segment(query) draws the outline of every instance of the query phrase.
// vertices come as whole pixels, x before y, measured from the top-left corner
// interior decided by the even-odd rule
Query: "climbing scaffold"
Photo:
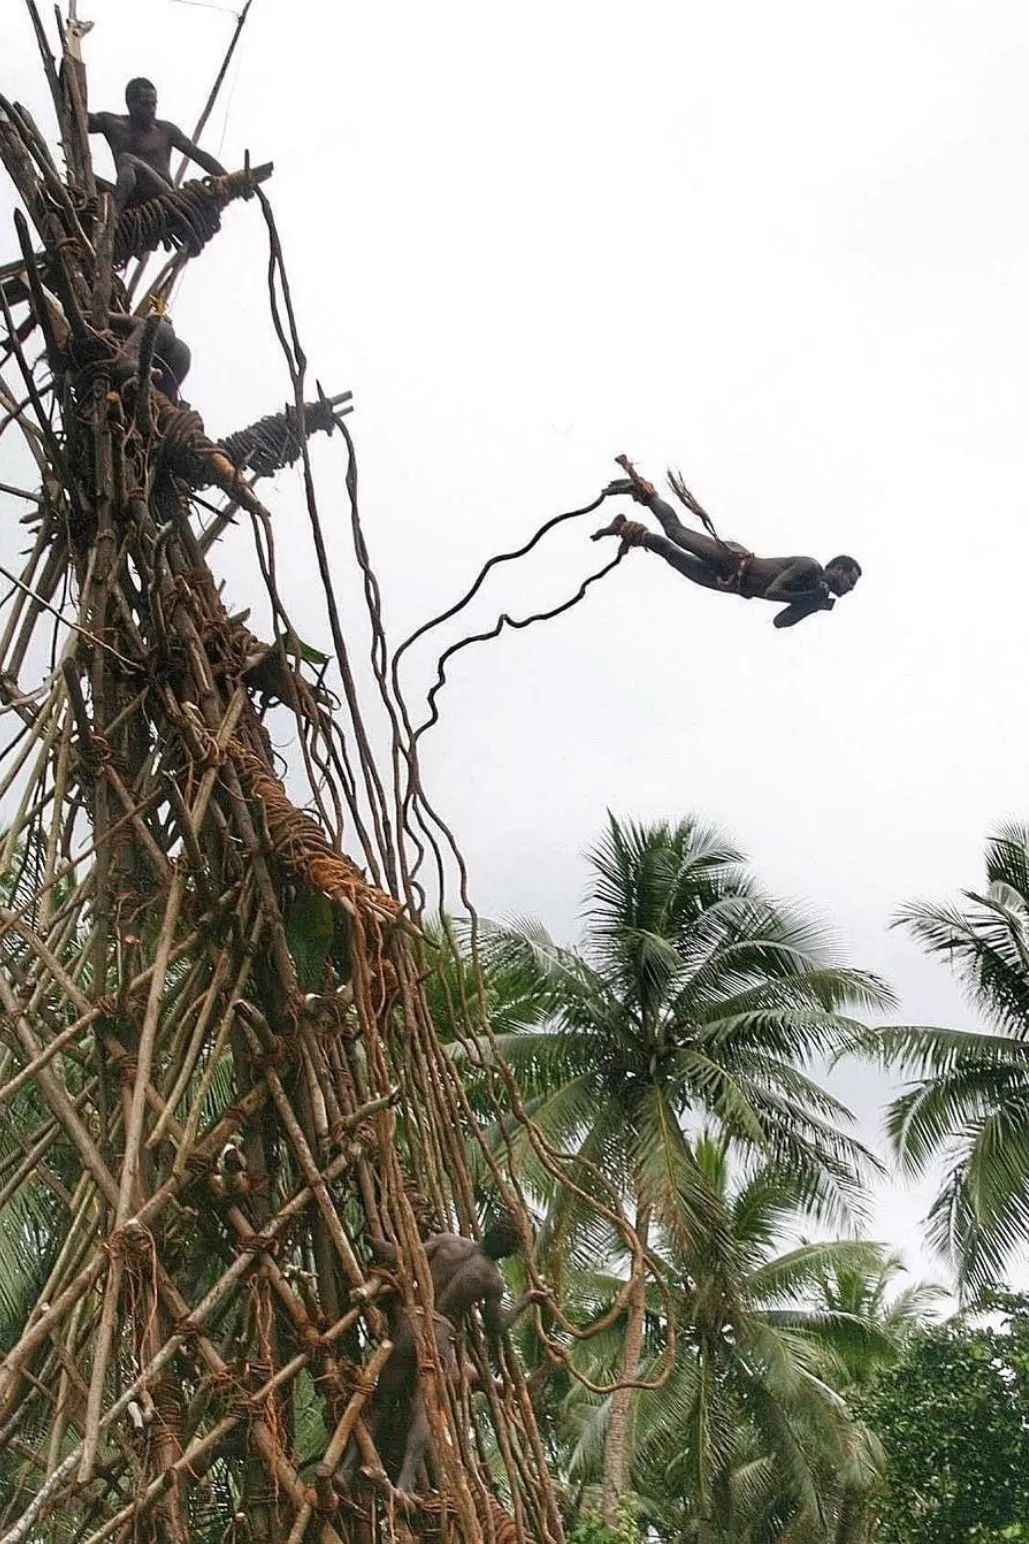
[[[423,1242],[442,1230],[480,1237],[485,1203],[513,1218],[522,1238],[538,1333],[556,1362],[591,1328],[570,1323],[536,1271],[531,1218],[507,1147],[488,1143],[483,1111],[564,1185],[576,1187],[626,1241],[629,1291],[648,1267],[615,1193],[542,1140],[491,1040],[477,970],[452,968],[453,938],[423,919],[444,906],[443,874],[460,873],[461,912],[471,914],[461,853],[420,783],[416,740],[391,662],[357,503],[349,392],[328,396],[309,385],[263,165],[195,181],[119,211],[91,170],[81,23],[73,15],[51,47],[33,2],[26,0],[54,106],[59,152],[23,107],[0,96],[0,158],[20,204],[0,285],[0,413],[28,485],[0,484],[0,506],[31,542],[19,571],[4,569],[0,625],[0,809],[0,1217],[40,1239],[41,1276],[0,1359],[1,1544],[40,1540],[366,1540],[385,1535],[561,1544],[561,1516],[526,1380],[506,1337],[498,1364],[471,1323],[457,1370],[431,1329],[432,1281]],[[229,215],[254,220],[268,251],[270,306],[291,382],[286,409],[219,439],[179,396],[162,329],[170,287]],[[331,579],[307,441],[314,430],[336,436],[346,458],[353,550],[367,599],[374,694],[363,702]],[[330,663],[304,645],[275,582],[275,518],[257,489],[261,478],[299,461],[333,646]],[[367,1404],[404,1323],[417,1326],[417,1378],[430,1426],[429,1461],[411,1500],[394,1490],[395,1465],[371,1438]],[[269,644],[228,611],[213,571],[219,536],[237,515],[250,524],[276,630]],[[284,771],[266,724],[269,712],[290,716],[296,753]],[[169,259],[150,285],[128,267],[164,245]],[[479,1065],[473,1114],[455,1048]],[[395,1245],[395,1266],[376,1264],[373,1240]],[[356,1441],[360,1466],[342,1463]]]

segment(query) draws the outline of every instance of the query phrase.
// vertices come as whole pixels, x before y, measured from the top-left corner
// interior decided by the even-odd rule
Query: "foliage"
[[[833,961],[821,931],[805,917],[765,896],[725,837],[694,819],[644,826],[609,818],[608,828],[591,855],[585,938],[579,951],[560,947],[535,923],[487,931],[483,952],[489,973],[498,972],[527,1011],[494,1039],[519,1085],[523,1102],[550,1143],[576,1157],[579,1190],[591,1192],[598,1171],[635,1209],[635,1229],[645,1247],[654,1230],[686,1260],[701,1247],[714,1263],[723,1244],[723,1201],[693,1147],[704,1125],[711,1122],[724,1144],[790,1174],[794,1200],[809,1216],[837,1220],[859,1209],[864,1179],[877,1166],[871,1154],[845,1131],[850,1114],[812,1078],[808,1068],[862,1033],[846,1010],[882,1008],[893,1000],[883,982]],[[519,1128],[495,1124],[492,1134],[520,1163],[522,1184],[549,1207],[544,1242],[555,1283],[612,1244],[571,1187],[555,1188]],[[645,1307],[639,1289],[632,1287],[619,1325],[620,1343],[611,1374],[622,1387],[612,1397],[603,1422],[603,1516],[609,1528],[626,1481],[636,1379],[644,1351]],[[698,1451],[704,1472],[721,1464],[717,1434],[706,1432]],[[487,1069],[494,1055],[488,1039],[459,1049]],[[697,1374],[705,1386],[712,1370],[704,1363]],[[715,1408],[701,1397],[702,1420]]]
[[[837,1255],[816,1279],[817,1301],[828,1314],[847,1316],[876,1334],[897,1353],[917,1330],[936,1317],[947,1294],[945,1287],[930,1283],[916,1283],[898,1290],[897,1279],[906,1270],[898,1253],[870,1249],[864,1259],[855,1253],[848,1258]],[[881,1360],[868,1358],[862,1345],[852,1347],[843,1342],[836,1347],[844,1377],[837,1385],[844,1393],[860,1387],[876,1372]]]
[[[575,1526],[567,1535],[567,1544],[640,1544],[641,1536],[639,1525],[636,1519],[636,1505],[634,1496],[625,1494],[619,1504],[617,1525],[613,1528],[607,1526],[598,1512],[590,1510],[584,1512]]]
[[[703,1135],[695,1145],[696,1160],[721,1206],[707,1246],[667,1250],[663,1257],[668,1295],[653,1293],[648,1309],[646,1376],[653,1376],[667,1343],[666,1307],[671,1307],[677,1330],[677,1355],[672,1375],[662,1388],[637,1395],[631,1429],[631,1472],[644,1528],[663,1537],[759,1539],[770,1529],[791,1528],[808,1540],[831,1538],[837,1516],[850,1492],[866,1493],[877,1472],[878,1447],[837,1393],[857,1367],[867,1372],[894,1359],[898,1341],[872,1314],[825,1306],[824,1283],[837,1275],[875,1280],[887,1273],[887,1257],[873,1244],[852,1240],[797,1242],[798,1187],[790,1174],[766,1165],[733,1177],[725,1140]],[[574,1444],[565,1464],[573,1477],[595,1478],[609,1402],[573,1386],[567,1391],[562,1416]],[[617,1360],[618,1331],[577,1349],[572,1360],[595,1380],[609,1378]],[[592,1273],[599,1306],[604,1306],[603,1277]],[[610,1302],[619,1283],[608,1277],[606,1301]]]
[[[536,924],[482,929],[483,976],[447,927],[427,940],[440,965],[426,982],[431,1015],[465,1069],[472,1107],[497,1143],[510,1144],[521,1184],[541,1207],[540,1262],[572,1318],[586,1324],[607,1310],[624,1281],[620,1239],[548,1180],[520,1133],[485,1096],[491,1048],[472,1031],[484,1010],[531,1114],[553,1142],[584,1161],[577,1177],[588,1192],[594,1164],[634,1208],[666,1286],[642,1299],[639,1351],[626,1363],[626,1314],[601,1336],[569,1346],[573,1366],[598,1383],[654,1374],[666,1351],[673,1318],[679,1346],[670,1378],[659,1390],[628,1394],[617,1507],[595,1511],[598,1483],[607,1477],[614,1396],[597,1396],[547,1361],[528,1318],[517,1335],[550,1464],[566,1488],[572,1544],[638,1544],[643,1536],[686,1544],[853,1544],[1029,1539],[1020,1471],[1026,1440],[1012,1393],[1024,1404],[1029,1314],[1019,1299],[1003,1332],[957,1322],[925,1331],[940,1289],[897,1286],[898,1258],[855,1238],[805,1239],[810,1223],[847,1222],[859,1213],[875,1159],[846,1132],[847,1111],[818,1084],[811,1069],[830,1056],[871,1045],[885,1058],[955,1031],[871,1031],[852,1015],[889,1006],[890,992],[874,977],[838,964],[816,926],[763,894],[730,844],[695,820],[645,827],[611,822],[594,854],[583,947],[563,949]],[[60,1141],[44,1171],[0,1217],[0,1347],[16,1338],[61,1243],[53,1184],[74,1188],[75,1155]],[[318,990],[329,958],[343,948],[316,897],[300,889],[287,916],[287,938],[304,990]],[[234,1504],[228,1470],[190,1503],[196,1536],[216,1538]],[[31,1084],[12,1099],[0,1160],[14,1161],[19,1139],[46,1119]],[[302,1377],[293,1411],[298,1455],[320,1452],[324,1433]],[[31,1476],[0,1465],[0,1503]],[[192,1289],[201,1294],[218,1262],[213,1246]],[[936,1074],[929,1062],[919,1112],[932,1107]],[[216,1066],[209,1098],[227,1099]],[[1010,1016],[997,1039],[1016,1046]],[[883,1479],[881,1438],[891,1453]]]
[[[307,992],[317,991],[321,987],[324,967],[334,941],[335,923],[333,907],[328,898],[310,886],[302,886],[288,910],[286,920],[286,934],[288,946],[296,967],[299,988]]]
[[[489,974],[501,970],[530,1011],[496,1039],[537,1122],[554,1143],[599,1164],[609,1179],[653,1209],[655,1220],[682,1243],[704,1231],[712,1202],[691,1152],[689,1136],[710,1120],[738,1146],[793,1171],[807,1205],[822,1218],[839,1218],[860,1205],[863,1178],[877,1168],[871,1154],[845,1132],[850,1115],[805,1069],[855,1039],[862,1027],[846,1011],[884,1008],[893,998],[879,979],[833,961],[819,927],[764,895],[747,871],[741,856],[722,836],[694,819],[645,827],[614,820],[592,855],[584,945],[577,951],[558,946],[535,922],[490,930],[482,947]],[[547,1189],[523,1151],[527,1178]],[[569,1232],[570,1206],[553,1223]]]
[[[878,1522],[875,1537],[885,1544],[957,1544],[971,1539],[981,1544],[1029,1538],[1029,1296],[993,1296],[984,1305],[1003,1312],[1002,1324],[976,1322],[963,1315],[913,1335],[895,1366],[882,1372],[857,1400],[861,1415],[879,1432],[888,1456],[886,1478],[877,1504]]]
[[[930,954],[941,956],[956,973],[976,1009],[994,1029],[974,1032],[940,1028],[893,1028],[858,1037],[863,1048],[874,1050],[884,1063],[912,1074],[915,1080],[890,1107],[887,1127],[906,1173],[919,1174],[943,1157],[948,1172],[928,1218],[928,1239],[956,1265],[963,1291],[973,1292],[1001,1280],[1012,1251],[1023,1248],[1029,1221],[1029,828],[1009,824],[986,846],[986,890],[964,892],[965,908],[919,904],[909,907],[899,919]]]

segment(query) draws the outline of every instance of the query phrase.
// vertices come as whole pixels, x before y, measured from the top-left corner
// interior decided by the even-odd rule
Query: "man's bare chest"
[[[152,164],[156,164],[168,158],[170,147],[168,135],[164,129],[157,126],[147,130],[137,130],[127,123],[116,123],[111,126],[107,136],[115,154],[129,152]]]

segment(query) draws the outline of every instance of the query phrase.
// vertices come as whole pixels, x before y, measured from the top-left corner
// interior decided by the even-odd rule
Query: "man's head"
[[[522,1247],[521,1233],[513,1217],[507,1213],[497,1218],[484,1235],[482,1241],[482,1250],[490,1259],[497,1260],[520,1252]]]
[[[152,82],[145,78],[130,79],[125,92],[125,98],[130,118],[134,124],[144,127],[151,125],[155,121],[157,105],[157,92]]]
[[[834,594],[842,595],[852,590],[862,572],[860,564],[850,556],[840,554],[833,558],[825,566],[824,572],[827,584]]]

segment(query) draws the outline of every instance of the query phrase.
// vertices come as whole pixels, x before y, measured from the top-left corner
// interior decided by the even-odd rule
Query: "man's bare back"
[[[459,1366],[453,1350],[453,1336],[476,1306],[479,1310],[490,1351],[499,1359],[501,1332],[539,1293],[527,1292],[507,1314],[503,1312],[504,1280],[495,1262],[521,1249],[521,1234],[510,1218],[501,1218],[485,1235],[481,1242],[453,1233],[438,1233],[423,1243],[431,1274],[435,1307],[434,1322],[438,1350],[445,1372],[455,1378],[476,1374],[472,1363]],[[396,1485],[400,1497],[408,1495],[429,1442],[429,1428],[419,1376],[414,1327],[404,1320],[371,1402],[368,1417],[374,1438],[392,1441],[394,1470],[400,1462]],[[397,1247],[385,1240],[372,1239],[368,1241],[375,1257],[394,1267],[400,1262]],[[358,1463],[357,1445],[353,1443],[343,1466],[343,1478],[348,1484]]]
[[[453,1233],[439,1233],[427,1239],[424,1246],[432,1278],[435,1310],[458,1326],[474,1305],[479,1307],[491,1349],[498,1350],[501,1329],[526,1306],[534,1294],[528,1294],[506,1317],[502,1312],[504,1280],[496,1264],[496,1260],[521,1249],[521,1240],[517,1228],[506,1218],[489,1229],[481,1242]],[[397,1260],[397,1249],[384,1241],[371,1240],[371,1248],[378,1258],[394,1265]]]

